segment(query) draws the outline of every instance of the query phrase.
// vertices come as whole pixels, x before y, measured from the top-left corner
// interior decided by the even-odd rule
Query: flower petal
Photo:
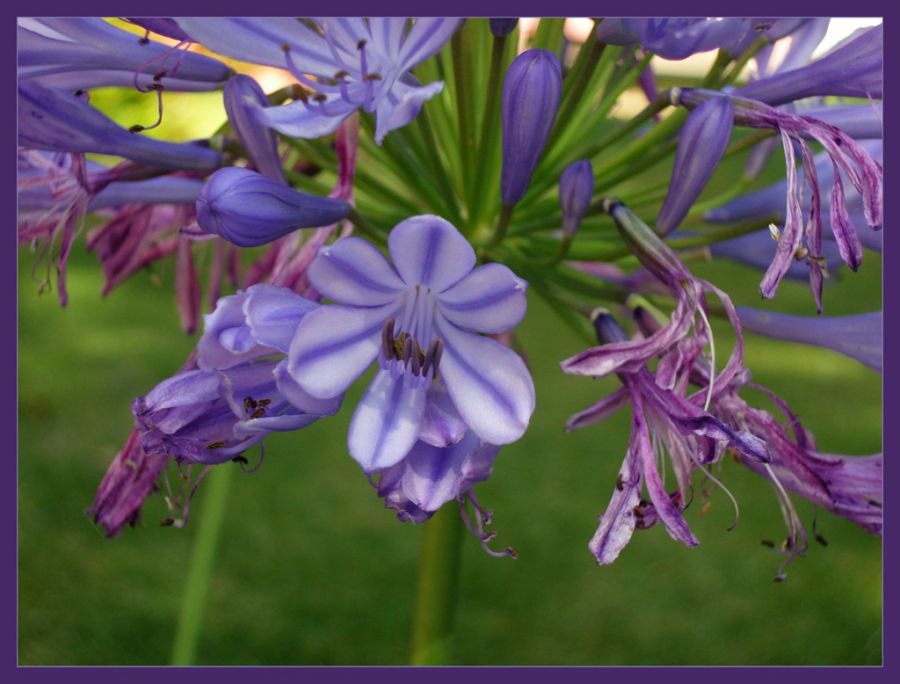
[[[304,316],[319,306],[316,302],[305,298],[284,287],[266,284],[258,284],[248,289],[243,305],[245,319],[252,335],[259,344],[287,353],[297,327]]]
[[[399,56],[401,73],[407,71],[440,50],[462,23],[463,19],[451,18],[418,17],[414,22],[402,46]]]
[[[339,410],[343,398],[342,394],[330,399],[321,399],[314,397],[302,389],[289,373],[286,358],[275,367],[274,372],[277,389],[291,405],[308,415],[321,416],[332,416]]]
[[[636,526],[635,508],[640,504],[640,476],[635,452],[630,449],[619,471],[618,482],[622,482],[622,488],[616,487],[605,512],[600,519],[600,524],[589,544],[589,548],[600,565],[607,565],[612,563],[631,539]]]
[[[406,219],[393,228],[388,238],[388,245],[392,260],[400,276],[407,285],[423,284],[440,293],[459,281],[473,269],[476,259],[473,248],[452,224],[437,216],[423,215]]]
[[[506,266],[494,263],[481,266],[470,273],[455,285],[439,295],[440,310],[448,321],[462,328],[483,333],[500,333],[515,327],[525,315],[527,282],[519,278]]]
[[[379,250],[366,240],[354,237],[346,237],[331,245],[320,248],[308,271],[309,280],[319,293],[342,304],[365,307],[383,305],[395,300],[406,286]]]
[[[416,117],[425,101],[440,93],[444,85],[442,81],[433,82],[425,86],[419,86],[409,85],[398,80],[389,89],[384,91],[384,96],[376,107],[376,121],[375,142],[380,145],[388,132],[406,125]]]
[[[376,375],[357,407],[349,427],[348,444],[351,455],[367,473],[394,465],[403,459],[416,443],[425,406],[427,387],[408,388],[402,376],[395,380],[388,370],[381,370]]]
[[[202,369],[225,369],[272,351],[258,344],[245,320],[244,305],[249,295],[249,291],[242,291],[235,294],[221,298],[212,313],[204,315],[204,331],[198,343],[198,366]]]
[[[358,105],[348,102],[335,95],[318,104],[300,101],[285,105],[263,108],[254,111],[259,122],[263,125],[274,129],[287,136],[307,139],[320,137],[333,133],[347,116],[357,109]]]
[[[442,382],[437,382],[429,391],[422,422],[420,427],[419,440],[435,447],[444,448],[452,445],[463,439],[466,431],[466,425],[449,396]]]
[[[439,337],[443,339],[444,349],[439,368],[453,402],[466,424],[484,441],[491,444],[505,444],[518,440],[524,433],[534,409],[535,396],[533,382],[522,358],[510,349],[491,339],[462,331],[438,315],[435,322]]]
[[[377,308],[364,309],[336,306],[324,306],[308,314],[299,324],[289,350],[288,361],[288,371],[302,389],[315,397],[326,399],[338,396],[375,360],[381,345],[380,340],[384,323],[396,309],[395,304]]]

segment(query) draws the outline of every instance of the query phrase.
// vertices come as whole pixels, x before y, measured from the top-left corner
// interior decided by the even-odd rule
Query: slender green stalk
[[[571,84],[567,91],[564,87],[564,95],[553,133],[547,147],[551,149],[565,129],[582,97],[606,46],[606,44],[591,37],[591,45],[584,44],[579,53],[579,58],[574,66],[572,71],[567,74],[566,79]],[[587,56],[582,62],[581,53],[587,51]]]
[[[428,155],[444,196],[451,211],[451,220],[457,225],[462,224],[462,219],[454,191],[452,182],[448,174],[438,147],[436,137],[427,110],[427,106],[423,106],[417,118],[418,123],[426,146]]]
[[[359,232],[383,244],[387,241],[386,240],[384,233],[366,219],[352,206],[349,212],[348,218]]]
[[[212,469],[205,481],[202,506],[197,516],[197,528],[190,559],[181,610],[176,630],[171,661],[171,665],[190,665],[194,662],[214,567],[217,548],[226,513],[229,488],[236,467],[226,465]]]
[[[493,234],[484,246],[489,247],[495,246],[502,242],[505,236],[509,224],[513,209],[513,207],[503,204],[499,218]]]
[[[457,30],[451,40],[451,52],[455,79],[457,86],[457,106],[459,133],[460,154],[462,161],[463,184],[466,207],[471,207],[473,164],[473,159],[476,143],[470,113],[471,88],[472,84],[469,76],[468,51],[467,38],[470,34],[463,30]]]
[[[412,665],[446,665],[452,662],[455,617],[461,560],[462,517],[453,502],[440,509],[424,527],[416,600],[413,617],[412,642],[410,661]]]

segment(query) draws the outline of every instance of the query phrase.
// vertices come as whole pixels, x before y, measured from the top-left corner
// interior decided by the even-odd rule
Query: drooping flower
[[[764,443],[752,433],[734,431],[684,394],[688,378],[684,370],[701,352],[706,339],[702,334],[683,340],[662,357],[656,376],[645,366],[631,372],[617,371],[624,387],[570,419],[568,428],[584,427],[603,420],[629,400],[632,407],[632,431],[628,450],[617,480],[611,501],[589,546],[600,565],[614,562],[635,531],[660,519],[673,538],[689,546],[699,544],[680,512],[689,504],[690,479],[694,470],[718,460],[725,447],[733,447],[749,459],[764,462],[770,460]],[[597,310],[594,315],[594,323],[600,344],[620,344],[628,341],[627,334],[609,313]],[[671,494],[666,489],[659,471],[659,459],[666,454],[677,480],[677,490]],[[564,361],[563,368],[569,372],[579,372],[578,366]],[[648,503],[640,496],[644,486],[650,499]]]
[[[511,64],[504,79],[502,102],[502,160],[501,195],[505,205],[512,207],[524,196],[553,128],[561,96],[562,80],[561,68],[557,57],[547,50],[532,49],[522,53]]]
[[[823,256],[821,251],[822,229],[820,189],[812,153],[804,138],[809,137],[822,144],[831,160],[834,170],[830,207],[831,228],[843,259],[854,271],[859,267],[862,257],[861,243],[847,209],[841,170],[863,199],[863,211],[867,223],[874,230],[879,230],[883,223],[883,169],[859,143],[836,127],[810,118],[781,111],[760,102],[726,95],[713,91],[690,89],[672,91],[672,102],[692,109],[711,98],[728,98],[732,102],[735,123],[749,127],[774,129],[780,132],[786,160],[788,197],[784,232],[779,239],[775,257],[760,285],[761,294],[768,299],[774,296],[780,281],[794,259],[806,259],[809,266],[811,290],[818,310],[822,311]],[[811,198],[807,220],[803,218],[802,186],[799,181],[795,161],[795,144],[800,151],[805,184],[810,190]]]
[[[212,58],[178,49],[184,44],[174,48],[122,30],[99,18],[71,17],[18,18],[17,35],[18,79],[38,79],[45,85],[74,90],[106,86],[133,86],[143,91],[159,89],[198,91],[219,89],[232,71],[227,66]],[[159,20],[149,20],[157,23],[143,25],[160,30]],[[189,43],[185,36],[176,39]],[[165,33],[173,38],[171,28]]]
[[[246,61],[289,69],[302,86],[313,92],[288,105],[263,109],[259,114],[261,121],[286,135],[303,138],[319,137],[333,132],[344,119],[359,108],[376,114],[376,142],[380,144],[387,132],[408,124],[417,115],[423,103],[443,90],[442,81],[420,86],[409,72],[418,64],[438,51],[461,24],[460,19],[416,18],[409,27],[407,18],[318,18],[306,23],[286,18],[204,18],[178,19],[179,25],[194,39],[215,52]]]
[[[345,238],[321,250],[307,273],[311,283],[321,295],[339,304],[322,306],[305,317],[298,327],[289,352],[289,370],[299,386],[311,395],[324,399],[339,396],[377,357],[380,368],[353,414],[348,440],[350,452],[367,473],[385,469],[401,462],[430,428],[440,409],[430,398],[436,378],[442,379],[454,410],[465,424],[482,442],[499,446],[516,440],[524,433],[534,407],[534,387],[524,363],[516,353],[480,333],[500,333],[516,326],[525,313],[525,283],[505,266],[494,263],[475,268],[476,256],[470,244],[451,224],[435,216],[417,216],[399,223],[387,239],[393,267],[372,244],[358,238]]]
[[[293,189],[282,182],[269,178],[249,169],[234,167],[217,170],[210,178],[197,199],[197,219],[200,227],[241,247],[257,246],[272,242],[300,228],[326,226],[347,218],[350,208],[347,202],[337,199],[313,196]]]
[[[246,151],[256,170],[274,180],[286,183],[277,147],[277,140],[272,130],[263,126],[259,121],[258,112],[269,104],[266,96],[259,84],[251,77],[241,74],[230,78],[223,89],[223,101],[232,130]]]

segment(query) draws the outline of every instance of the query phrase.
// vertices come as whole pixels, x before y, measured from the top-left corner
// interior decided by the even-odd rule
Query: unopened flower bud
[[[563,230],[567,236],[572,237],[579,227],[583,217],[590,204],[593,192],[594,184],[593,168],[589,160],[585,159],[575,162],[566,168],[560,176],[559,187],[559,197],[563,212]]]
[[[721,160],[729,141],[733,126],[733,114],[731,102],[726,98],[709,98],[692,111],[682,128],[678,144],[672,178],[667,195],[656,221],[656,231],[664,236],[675,229],[682,221],[703,190]]]
[[[278,153],[276,137],[273,130],[262,125],[256,115],[257,111],[268,106],[268,101],[264,92],[254,79],[248,76],[240,74],[229,79],[224,88],[223,95],[224,104],[232,130],[249,155],[257,170],[274,180],[283,181],[284,177]]]
[[[519,55],[510,66],[504,83],[502,113],[503,143],[503,163],[501,183],[501,193],[504,204],[514,206],[524,195],[552,130],[561,97],[561,69],[557,57],[547,50],[531,49]]]
[[[295,190],[248,169],[229,167],[218,171],[212,175],[197,200],[197,221],[202,228],[242,247],[257,246],[271,242],[299,228],[318,227],[332,224],[348,216],[350,205],[340,200],[313,196]]]
[[[515,17],[511,18],[491,18],[489,21],[490,32],[496,37],[505,37],[514,31],[518,23],[518,18]]]

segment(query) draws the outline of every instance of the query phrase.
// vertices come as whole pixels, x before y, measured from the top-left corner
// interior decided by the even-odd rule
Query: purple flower
[[[293,189],[280,182],[245,168],[231,167],[219,170],[211,176],[197,200],[198,224],[205,230],[241,247],[256,246],[271,242],[300,228],[327,226],[346,218],[350,208],[347,202],[337,199],[312,196]]]
[[[594,185],[593,168],[589,160],[585,159],[575,162],[566,168],[560,176],[559,187],[560,204],[563,210],[563,231],[570,236],[574,236],[590,204],[593,193]]]
[[[849,356],[878,371],[883,370],[883,340],[882,335],[883,311],[836,317],[816,317],[796,316],[744,307],[736,307],[742,324],[746,330],[769,337],[827,348]]]
[[[499,333],[515,327],[526,313],[525,283],[503,265],[492,263],[473,269],[477,260],[473,248],[451,224],[435,216],[417,216],[399,223],[387,239],[393,267],[373,245],[359,238],[345,238],[330,246],[321,248],[307,275],[317,291],[339,304],[320,307],[301,320],[289,351],[289,370],[299,386],[311,395],[324,399],[339,396],[377,357],[380,367],[353,415],[348,439],[350,452],[367,473],[388,468],[402,461],[443,412],[435,404],[434,380],[442,379],[455,412],[480,441],[497,446],[517,440],[524,433],[534,407],[534,387],[522,358],[496,341],[475,333]]]
[[[552,130],[561,96],[561,67],[555,55],[545,50],[532,49],[520,54],[509,67],[504,81],[502,103],[502,160],[501,195],[505,205],[512,207],[523,197]]]
[[[689,398],[682,397],[687,378],[682,369],[701,353],[706,338],[699,335],[684,340],[662,357],[655,377],[645,366],[631,372],[617,372],[624,387],[569,420],[568,428],[582,427],[603,420],[619,407],[630,400],[632,407],[632,431],[627,454],[619,474],[611,501],[589,546],[600,565],[612,563],[630,539],[635,529],[646,528],[659,519],[673,538],[689,546],[699,544],[681,514],[689,499],[690,479],[694,469],[717,460],[726,446],[734,448],[751,459],[766,463],[769,458],[762,440],[748,432],[734,431]],[[599,311],[594,313],[594,323],[600,343],[620,344],[629,342],[626,333],[608,313]],[[667,453],[677,481],[677,491],[670,494],[666,489],[658,469],[658,454],[661,448]],[[580,372],[577,366],[564,361],[563,368],[569,372]],[[644,486],[649,496],[649,503],[640,496]]]
[[[831,228],[843,259],[854,271],[860,266],[863,248],[848,212],[840,170],[863,199],[863,211],[867,222],[872,229],[879,230],[883,222],[883,173],[881,165],[857,142],[837,128],[817,120],[780,111],[763,103],[704,90],[676,90],[672,94],[673,102],[691,109],[712,98],[727,97],[731,100],[737,124],[758,128],[771,128],[779,131],[785,152],[788,187],[788,198],[784,231],[779,238],[775,256],[760,285],[761,294],[767,298],[773,297],[781,280],[794,259],[806,259],[810,272],[810,285],[817,308],[821,312],[822,285],[824,276],[821,246],[822,230],[820,187],[812,154],[804,138],[810,137],[821,144],[830,157],[834,170],[830,207]],[[795,164],[795,145],[800,151],[805,183],[809,188],[811,195],[809,214],[804,222],[801,187]]]
[[[122,30],[99,18],[43,18],[18,18],[17,34],[18,78],[23,79],[37,78],[44,84],[74,90],[105,86],[134,86],[143,91],[158,89],[199,91],[218,89],[232,72],[227,66],[212,58],[163,45]]]
[[[517,26],[518,22],[518,18],[514,17],[512,18],[491,18],[489,21],[489,27],[492,34],[497,37],[504,37],[510,34]]]
[[[243,60],[288,69],[311,94],[292,104],[260,110],[261,122],[289,136],[304,138],[319,137],[333,132],[344,119],[359,108],[376,114],[376,142],[380,144],[387,132],[408,124],[417,115],[423,103],[443,90],[442,81],[420,87],[409,71],[438,51],[461,24],[460,19],[416,18],[407,31],[408,18],[321,18],[312,20],[315,29],[294,19],[282,18],[204,18],[177,19],[179,24],[190,36],[215,52]]]
[[[680,60],[698,52],[708,51],[736,41],[743,36],[747,30],[748,19],[730,18],[605,18],[597,28],[596,35],[598,40],[613,45],[629,45],[637,43],[645,50],[671,60]]]
[[[703,103],[690,113],[680,132],[672,177],[666,198],[657,217],[655,227],[658,234],[667,235],[679,225],[706,185],[721,160],[731,136],[733,115],[730,101],[724,98],[713,98]]]
[[[226,83],[223,93],[224,104],[232,130],[246,151],[258,171],[269,178],[286,184],[277,147],[277,141],[274,133],[259,122],[258,112],[269,104],[266,95],[254,79],[245,75],[236,75]]]
[[[879,25],[859,32],[844,43],[810,64],[755,81],[735,91],[735,95],[776,105],[812,96],[843,96],[881,99],[883,88],[883,26]]]
[[[20,146],[42,150],[75,153],[95,153],[119,156],[149,166],[167,169],[179,169],[209,171],[217,167],[221,160],[219,154],[209,148],[190,143],[181,144],[171,143],[131,133],[118,125],[77,96],[48,87],[31,79],[18,82],[18,140]]]

